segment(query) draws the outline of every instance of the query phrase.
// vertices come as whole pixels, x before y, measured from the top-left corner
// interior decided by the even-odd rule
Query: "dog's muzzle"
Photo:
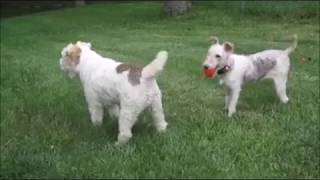
[[[209,69],[209,65],[203,65],[204,70],[205,70]]]

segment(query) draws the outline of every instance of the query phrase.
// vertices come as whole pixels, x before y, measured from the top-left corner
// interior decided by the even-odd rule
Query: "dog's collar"
[[[220,75],[222,75],[230,71],[231,69],[232,68],[228,65],[223,66],[222,68],[218,69],[217,73]]]
[[[218,69],[217,73],[220,75],[222,75],[228,72],[232,69],[234,62],[234,61],[231,57],[230,59],[230,55],[228,55],[226,59],[226,63],[227,61],[226,66],[225,64],[222,68]]]

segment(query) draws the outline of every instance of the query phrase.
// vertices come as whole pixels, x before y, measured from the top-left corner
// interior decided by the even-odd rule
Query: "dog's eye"
[[[217,54],[218,55],[215,55],[216,58],[220,58],[221,56]]]

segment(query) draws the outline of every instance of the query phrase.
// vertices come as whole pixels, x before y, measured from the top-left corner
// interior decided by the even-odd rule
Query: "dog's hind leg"
[[[159,132],[162,132],[166,130],[168,124],[165,120],[164,114],[162,106],[161,95],[157,95],[159,96],[156,96],[151,105],[151,111],[154,122],[154,124],[156,128]]]
[[[275,87],[277,94],[280,99],[282,103],[287,103],[289,100],[288,96],[287,98],[286,89],[287,77],[285,76],[279,76],[281,77],[277,77],[273,78]]]
[[[128,106],[130,107],[121,107],[119,118],[119,130],[118,139],[116,143],[116,145],[120,145],[125,144],[129,141],[132,136],[132,128],[135,123],[137,120],[137,119],[139,112],[136,111],[132,109],[132,107]]]

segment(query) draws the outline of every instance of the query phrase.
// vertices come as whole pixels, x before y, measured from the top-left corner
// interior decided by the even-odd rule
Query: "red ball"
[[[214,68],[207,68],[209,69],[204,69],[204,71],[203,71],[206,77],[211,78],[213,78],[216,74],[216,69]]]

